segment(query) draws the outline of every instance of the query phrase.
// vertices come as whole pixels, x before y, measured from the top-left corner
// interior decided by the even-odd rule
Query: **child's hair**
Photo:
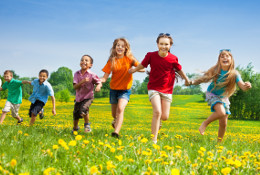
[[[46,73],[48,78],[49,75],[49,72],[45,69],[43,69],[39,72],[39,76],[41,73]]]
[[[13,77],[13,71],[9,70],[6,70],[4,73],[4,75],[9,74]]]
[[[93,64],[93,58],[89,55],[86,54],[82,56],[81,59],[85,56],[89,57],[90,59],[91,64]],[[91,67],[90,66],[90,68],[91,68]]]
[[[233,57],[231,53],[231,52],[224,50],[225,51],[221,51],[219,55],[217,64],[215,65],[205,72],[204,71],[204,75],[195,80],[193,84],[196,85],[205,82],[203,83],[208,82],[212,80],[214,83],[214,90],[216,87],[216,82],[221,72],[220,56],[221,58],[223,54],[224,55],[227,55],[231,57],[231,64],[229,68],[227,73],[225,75],[226,78],[224,82],[222,82],[218,83],[218,87],[221,88],[225,87],[225,91],[222,95],[229,97],[235,92],[236,86],[236,78],[237,72],[235,69],[235,65]]]
[[[119,41],[123,41],[125,45],[125,51],[124,56],[125,56],[132,60],[134,65],[135,62],[137,62],[137,60],[133,55],[131,51],[129,41],[128,43],[127,39],[123,38],[118,38],[114,40],[113,45],[110,51],[110,55],[108,61],[111,61],[111,68],[113,71],[115,64],[115,60],[117,56],[116,50],[116,46]]]
[[[173,43],[173,40],[170,34],[168,33],[160,33],[157,38],[156,41],[157,45],[159,43],[159,39],[162,38],[168,38],[170,40],[170,44],[172,47]]]

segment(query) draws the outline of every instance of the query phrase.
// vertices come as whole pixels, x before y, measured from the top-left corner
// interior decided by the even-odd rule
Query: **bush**
[[[56,93],[55,96],[56,100],[62,102],[69,102],[70,98],[70,91],[67,89],[63,89],[65,90],[62,90]]]

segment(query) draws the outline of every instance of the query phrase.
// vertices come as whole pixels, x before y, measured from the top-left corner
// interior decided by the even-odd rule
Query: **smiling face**
[[[230,66],[235,64],[234,63],[232,56],[228,53],[230,52],[223,51],[223,53],[222,51],[219,57],[219,63],[223,71],[224,70],[226,71],[229,70]]]
[[[121,40],[120,39],[117,43],[115,48],[116,52],[118,58],[121,58],[125,56],[126,46],[125,47],[125,42]]]
[[[39,83],[42,84],[46,79],[47,81],[48,76],[46,72],[41,72],[39,75]]]
[[[4,76],[4,80],[8,82],[10,82],[11,81],[13,77],[11,73],[5,73]]]
[[[81,58],[80,62],[80,66],[82,70],[87,70],[91,68],[93,63],[92,59],[88,56],[85,55]]]
[[[159,51],[159,55],[163,57],[167,56],[171,46],[170,41],[170,39],[168,38],[163,37],[161,38],[160,38],[157,44]]]

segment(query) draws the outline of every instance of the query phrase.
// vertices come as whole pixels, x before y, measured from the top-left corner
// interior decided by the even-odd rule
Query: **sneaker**
[[[114,118],[112,122],[112,127],[115,128],[116,118]]]
[[[39,114],[39,118],[42,119],[44,118],[44,109],[42,109]]]
[[[21,118],[20,121],[17,122],[17,124],[21,124],[23,122],[23,118]]]
[[[75,129],[74,127],[73,130],[72,129],[71,133],[74,134],[74,131],[78,131],[80,128],[79,127]]]
[[[90,123],[84,123],[84,132],[89,133],[87,132],[91,132],[91,130]]]
[[[119,138],[119,134],[115,132],[113,132],[112,131],[111,136],[115,138]]]

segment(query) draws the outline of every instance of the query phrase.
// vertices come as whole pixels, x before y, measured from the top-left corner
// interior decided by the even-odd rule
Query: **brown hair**
[[[9,74],[11,74],[12,78],[13,76],[13,71],[10,70],[6,70],[4,73],[4,75]]]
[[[228,51],[223,50],[219,55],[217,64],[215,65],[205,72],[204,72],[203,76],[199,77],[198,79],[194,80],[194,85],[198,85],[198,84],[212,81],[214,84],[214,90],[215,88],[219,89],[224,87],[225,88],[225,92],[221,95],[228,97],[229,97],[235,92],[236,86],[236,76],[238,73],[235,69],[235,65],[234,60],[232,54]],[[225,75],[225,81],[223,82],[218,83],[218,85],[216,84],[217,80],[218,79],[221,72],[220,56],[221,58],[222,56],[223,55],[227,55],[231,57],[231,63],[229,67],[228,71]]]
[[[173,40],[171,36],[169,35],[171,34],[165,33],[166,34],[163,33],[159,34],[159,35],[156,40],[157,45],[159,43],[159,39],[162,38],[167,38],[171,41],[170,42],[171,47],[173,44]]]
[[[119,41],[123,41],[125,45],[125,51],[124,56],[125,56],[132,60],[134,65],[135,62],[137,62],[137,60],[133,55],[131,51],[129,41],[128,43],[127,39],[123,38],[118,38],[114,40],[113,45],[110,51],[110,55],[108,61],[111,61],[111,69],[113,70],[115,66],[115,59],[117,58],[116,47],[116,46]]]

